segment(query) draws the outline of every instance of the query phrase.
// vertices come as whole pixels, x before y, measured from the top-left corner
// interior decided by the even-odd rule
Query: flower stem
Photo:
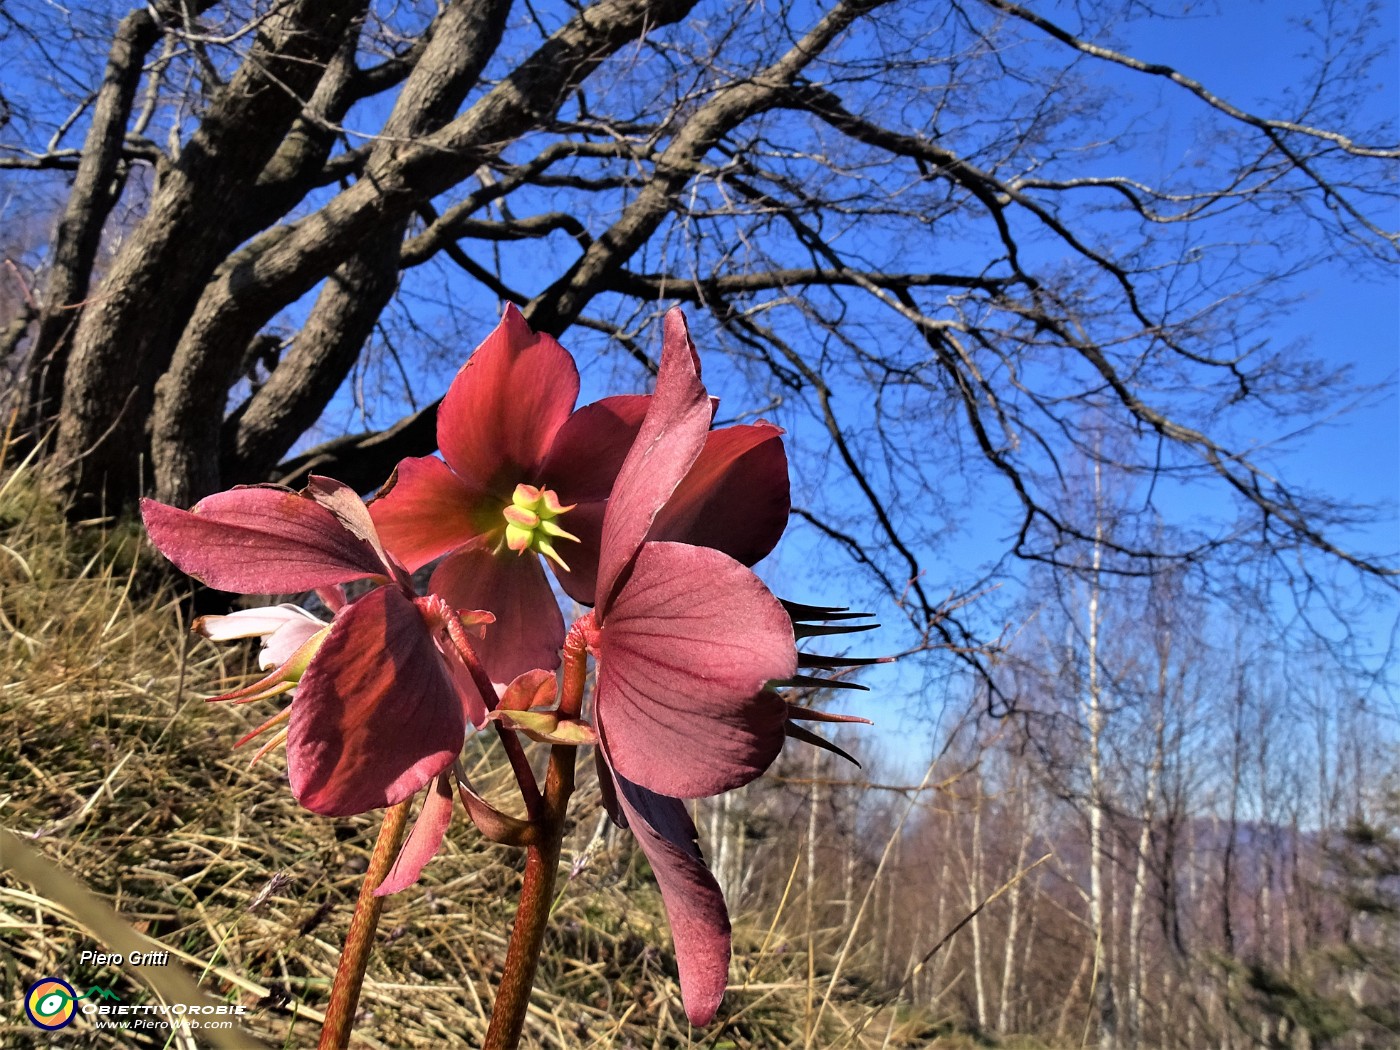
[[[594,614],[590,612],[572,625],[566,637],[562,651],[563,672],[559,714],[561,718],[579,718],[582,708],[582,696],[586,681],[588,642],[588,636],[593,630]]]
[[[522,1032],[554,894],[554,887],[565,828],[564,816],[572,789],[576,747],[553,745],[545,789],[545,812],[543,816],[541,842],[528,847],[522,889],[492,1016],[482,1050],[515,1050]]]
[[[543,795],[543,811],[538,819],[541,840],[528,847],[521,893],[492,1016],[482,1050],[515,1050],[522,1032],[554,894],[569,799],[573,792],[577,747],[556,744],[551,748]],[[560,710],[576,714],[581,708],[586,666],[586,648],[566,641],[564,652],[564,673]]]
[[[533,822],[540,818],[542,814],[543,800],[527,757],[519,739],[513,731],[505,728],[498,722],[495,727],[518,783],[525,808],[527,819]]]
[[[484,668],[457,614],[437,595],[419,599],[420,605],[446,632],[464,666],[471,677],[485,705],[493,709],[497,702],[495,688]],[[542,800],[533,772],[519,740],[514,733],[497,724],[496,729],[517,779],[528,819],[533,822],[540,816]]]
[[[339,962],[319,1043],[319,1050],[338,1050],[348,1045],[370,951],[385,898],[374,896],[374,892],[386,877],[398,853],[406,824],[411,800],[407,800],[386,811],[360,892]]]

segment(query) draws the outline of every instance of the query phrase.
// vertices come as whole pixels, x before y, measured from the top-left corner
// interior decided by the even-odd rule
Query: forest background
[[[145,492],[184,506],[225,485],[329,473],[371,494],[400,456],[431,453],[434,399],[509,299],[580,357],[586,399],[646,385],[664,306],[684,304],[724,420],[768,418],[788,429],[795,507],[788,543],[760,571],[784,597],[872,609],[885,627],[852,651],[902,657],[861,677],[872,693],[811,698],[881,723],[836,737],[865,767],[808,759],[702,811],[712,864],[755,939],[718,1036],[757,1046],[963,1035],[1069,1046],[1387,1046],[1400,1028],[1399,783],[1393,663],[1399,462],[1400,297],[1396,297],[1397,13],[1394,4],[884,3],[507,2],[58,5],[12,0],[0,8],[0,359],[7,381],[6,583],[8,792],[0,814],[117,901],[167,899],[170,865],[197,865],[198,907],[240,909],[282,868],[336,897],[308,871],[364,834],[353,822],[293,860],[272,848],[222,881],[230,817],[205,813],[207,842],[161,867],[158,828],[138,822],[108,842],[101,807],[170,809],[159,773],[139,792],[86,746],[97,720],[116,762],[170,763],[169,727],[186,725],[191,665],[224,676],[209,652],[180,656],[164,586],[125,540],[132,501]],[[237,920],[192,920],[179,899],[149,929],[239,957],[222,990],[257,984],[272,1030],[318,989],[315,951],[279,957],[269,930],[229,948]],[[605,947],[629,943],[622,909],[579,919],[599,942],[570,944],[655,1032],[667,1031],[664,962],[651,996]],[[62,962],[72,933],[35,947],[61,914],[6,922],[15,973]],[[444,883],[513,878],[508,862],[457,831]],[[218,778],[245,800],[283,793],[274,769],[217,759]],[[626,836],[580,827],[573,856],[629,864]],[[490,947],[475,947],[481,991],[436,991],[439,1020],[489,995]],[[160,674],[131,672],[132,616],[156,639]],[[90,601],[98,665],[74,648]]]

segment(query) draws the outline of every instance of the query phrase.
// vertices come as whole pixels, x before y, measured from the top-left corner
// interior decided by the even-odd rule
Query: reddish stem
[[[586,667],[589,636],[595,632],[593,626],[593,613],[589,612],[570,627],[563,646],[563,669],[561,695],[558,714],[561,719],[577,719],[581,713],[583,692],[586,681]]]
[[[493,709],[497,701],[497,694],[457,613],[437,594],[418,599],[420,607],[445,629],[457,653],[470,675],[485,705]],[[517,736],[497,723],[496,728],[519,785],[528,819],[534,821],[540,816],[542,799],[534,774]]]
[[[515,732],[495,721],[494,725],[519,785],[528,820],[535,822],[543,817],[543,800],[533,772],[521,743]]]
[[[460,618],[443,599],[433,595],[419,601],[427,603],[427,608],[438,617],[474,682],[485,704],[493,708],[496,700],[496,692],[463,626]]]
[[[482,1050],[516,1050],[521,1035],[554,895],[554,887],[562,845],[568,800],[573,788],[576,747],[555,744],[551,749],[549,769],[546,776],[544,813],[541,823],[541,842],[528,846],[521,893],[491,1020]]]
[[[552,903],[570,796],[573,791],[577,750],[574,746],[552,745],[546,777],[538,843],[528,846],[520,900],[511,934],[492,1018],[481,1050],[515,1050],[521,1036]],[[582,692],[586,677],[586,648],[577,629],[571,629],[564,647],[563,687],[559,709],[576,717],[582,706]]]
[[[386,898],[374,896],[374,892],[386,877],[398,853],[407,820],[411,799],[390,808],[386,811],[360,892],[339,962],[319,1042],[319,1050],[340,1050],[348,1045],[375,931]]]

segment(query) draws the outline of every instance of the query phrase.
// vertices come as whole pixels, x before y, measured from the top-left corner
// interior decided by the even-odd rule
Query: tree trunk
[[[972,837],[967,884],[969,909],[973,914],[970,923],[973,957],[973,970],[976,1016],[979,1032],[986,1033],[989,1026],[988,999],[986,987],[983,946],[981,932],[981,913],[976,910],[981,899],[983,882],[982,862],[983,858],[982,837],[983,793],[980,777],[977,783],[977,793],[973,805]]]
[[[818,749],[811,748],[809,774],[811,780],[808,799],[805,850],[805,894],[807,946],[807,993],[804,1030],[804,1049],[809,1050],[814,1046],[815,1034],[811,1022],[815,1016],[814,1001],[816,982],[815,965],[817,913],[816,908],[818,811],[821,797],[819,780],[820,770]]]
[[[1085,707],[1089,749],[1090,895],[1090,924],[1094,942],[1094,993],[1099,1025],[1098,1044],[1101,1050],[1115,1050],[1118,1044],[1116,1004],[1114,998],[1113,977],[1107,940],[1109,935],[1105,914],[1107,887],[1105,881],[1105,822],[1108,804],[1104,782],[1102,753],[1107,713],[1103,701],[1099,670],[1101,579],[1104,522],[1101,489],[1101,466],[1095,461],[1095,539],[1092,556],[1087,628],[1088,694]]]
[[[263,482],[312,421],[318,419],[354,366],[398,283],[397,252],[400,231],[392,228],[369,237],[370,249],[356,254],[336,271],[323,287],[312,312],[265,383],[225,420],[210,420],[195,437],[179,424],[189,414],[181,403],[172,403],[172,412],[157,419],[157,482],[163,496],[174,500],[179,490],[208,493],[224,485]],[[216,447],[221,450],[217,465],[209,450],[215,422],[221,422]],[[227,373],[217,378],[212,391],[231,385]],[[207,447],[196,453],[196,440]]]
[[[1070,1016],[1077,1004],[1079,991],[1086,978],[1092,978],[1094,951],[1091,946],[1091,950],[1083,954],[1080,965],[1070,986],[1058,1015],[1053,1040],[1053,1045],[1066,1045]],[[1092,1013],[1092,1002],[1089,1007]],[[1077,1046],[1079,1041],[1075,1040]]]
[[[1010,787],[1018,794],[1018,820],[1015,830],[1019,836],[1012,878],[1016,879],[1009,891],[1009,912],[1003,954],[1003,963],[997,1022],[997,1034],[1003,1037],[1009,1033],[1012,1022],[1011,1009],[1015,987],[1015,959],[1021,913],[1023,880],[1017,877],[1025,865],[1028,853],[1030,834],[1030,814],[1029,783],[1023,767],[1019,767]]]
[[[743,822],[734,818],[733,792],[725,792],[710,802],[711,822],[710,846],[713,872],[726,900],[733,907],[737,902],[741,872],[736,843],[736,826]]]
[[[848,0],[829,13],[784,56],[760,74],[717,93],[691,116],[657,159],[654,174],[620,216],[561,277],[524,307],[524,316],[535,330],[559,336],[576,320],[594,296],[606,289],[621,267],[671,213],[675,196],[695,175],[704,156],[750,115],[787,100],[799,75],[824,47],[861,15],[885,0]],[[313,468],[310,455],[284,465],[283,477],[300,479],[311,469],[326,470],[362,491],[380,483],[401,457],[430,454],[436,446],[430,424],[435,404],[381,433],[331,441],[315,450]],[[670,21],[684,13],[668,9],[678,4],[686,10],[694,0],[674,0],[665,7],[655,2],[645,11],[654,25]],[[288,301],[308,289],[311,284],[298,283],[292,292],[280,293]],[[547,73],[552,86],[562,74],[552,64]],[[252,336],[246,324],[235,329],[238,339]],[[319,226],[315,236],[323,240],[334,235]],[[307,250],[316,243],[308,238]]]
[[[201,463],[181,464],[180,443],[198,440],[179,413],[158,422],[163,443],[168,435],[174,444],[168,456],[157,456],[158,482],[167,467],[175,478],[184,473],[192,490],[212,490],[223,484],[263,481],[310,423],[319,417],[355,364],[377,320],[397,287],[401,245],[410,216],[405,214],[375,230],[331,276],[288,353],[262,387],[221,427],[221,438],[215,438],[212,424],[198,428],[205,442],[218,442],[222,449],[222,474],[199,476]],[[510,6],[509,0],[471,0],[454,4],[439,18],[430,41],[383,130],[376,150],[394,151],[403,143],[437,131],[454,116],[500,43]],[[230,380],[226,372],[212,377],[227,388]],[[172,491],[178,484],[174,477],[163,482]]]
[[[1165,759],[1165,718],[1171,638],[1170,630],[1159,631],[1157,650],[1158,673],[1153,716],[1153,749],[1142,807],[1139,815],[1140,825],[1133,879],[1128,932],[1127,999],[1127,1044],[1133,1050],[1140,1046],[1143,1033],[1143,993],[1145,978],[1142,943],[1145,923],[1147,882],[1156,805]]]
[[[949,899],[952,892],[952,850],[945,848],[942,852],[942,861],[937,883],[938,890],[934,932],[940,937],[945,935],[949,924]],[[950,946],[938,953],[930,977],[930,1001],[940,995],[953,954]],[[950,842],[953,831],[953,821],[945,815],[942,821],[943,827],[942,842]],[[941,990],[934,993],[935,988]]]
[[[106,221],[121,192],[125,179],[118,174],[123,154],[124,136],[142,74],[145,56],[161,33],[150,10],[140,9],[126,16],[117,27],[82,149],[81,157],[49,255],[49,273],[37,326],[30,344],[26,381],[28,389],[27,418],[33,437],[40,438],[56,420],[73,330],[81,314],[79,305],[87,293]]]
[[[53,471],[54,485],[81,513],[126,502],[143,488],[140,472],[145,427],[155,400],[155,386],[212,271],[242,237],[235,217],[246,194],[277,149],[365,0],[296,0],[263,22],[248,58],[218,97],[177,160],[163,173],[144,219],[117,257],[108,276],[79,319],[65,376]],[[189,411],[219,418],[222,399],[187,405]]]

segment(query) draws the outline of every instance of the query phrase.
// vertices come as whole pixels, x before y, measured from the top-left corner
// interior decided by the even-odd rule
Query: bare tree
[[[621,367],[649,366],[645,330],[664,300],[690,303],[699,335],[729,357],[720,379],[740,414],[764,412],[784,423],[813,480],[797,511],[802,522],[901,602],[915,630],[964,646],[980,639],[941,596],[971,583],[933,577],[942,535],[992,486],[1016,505],[1006,556],[1080,566],[1095,541],[1060,505],[1063,463],[1097,454],[1078,427],[1086,408],[1115,436],[1116,465],[1143,482],[1142,522],[1168,512],[1153,483],[1210,482],[1234,511],[1214,524],[1119,531],[1104,571],[1149,573],[1166,558],[1211,570],[1218,590],[1251,558],[1311,600],[1322,555],[1376,581],[1394,570],[1381,556],[1344,548],[1332,534],[1352,513],[1273,476],[1270,461],[1237,433],[1296,431],[1339,407],[1344,378],[1255,339],[1276,282],[1322,254],[1348,253],[1358,268],[1394,263],[1397,237],[1381,225],[1395,198],[1395,129],[1351,126],[1352,103],[1369,84],[1371,11],[1330,7],[1295,92],[1260,114],[1176,70],[1115,49],[1114,32],[1138,5],[1082,4],[1062,22],[1009,0],[971,0],[938,7],[888,0],[698,6],[694,0],[612,0],[519,8],[504,0],[381,5],[359,0],[150,3],[117,20],[95,5],[65,8],[17,0],[1,16],[10,68],[24,71],[25,110],[0,128],[0,166],[8,185],[71,178],[50,249],[36,258],[35,310],[6,339],[27,364],[23,414],[35,439],[52,431],[47,469],[78,515],[123,506],[144,490],[184,505],[226,484],[334,473],[369,492],[401,457],[433,449],[433,403],[392,422],[307,448],[305,436],[365,362],[406,356],[405,372],[458,364],[500,298],[522,303],[531,323]],[[1128,147],[1146,115],[1118,106],[1113,77],[1161,85],[1199,115],[1191,165],[1152,171]],[[1268,246],[1289,235],[1308,248],[1279,263]]]

